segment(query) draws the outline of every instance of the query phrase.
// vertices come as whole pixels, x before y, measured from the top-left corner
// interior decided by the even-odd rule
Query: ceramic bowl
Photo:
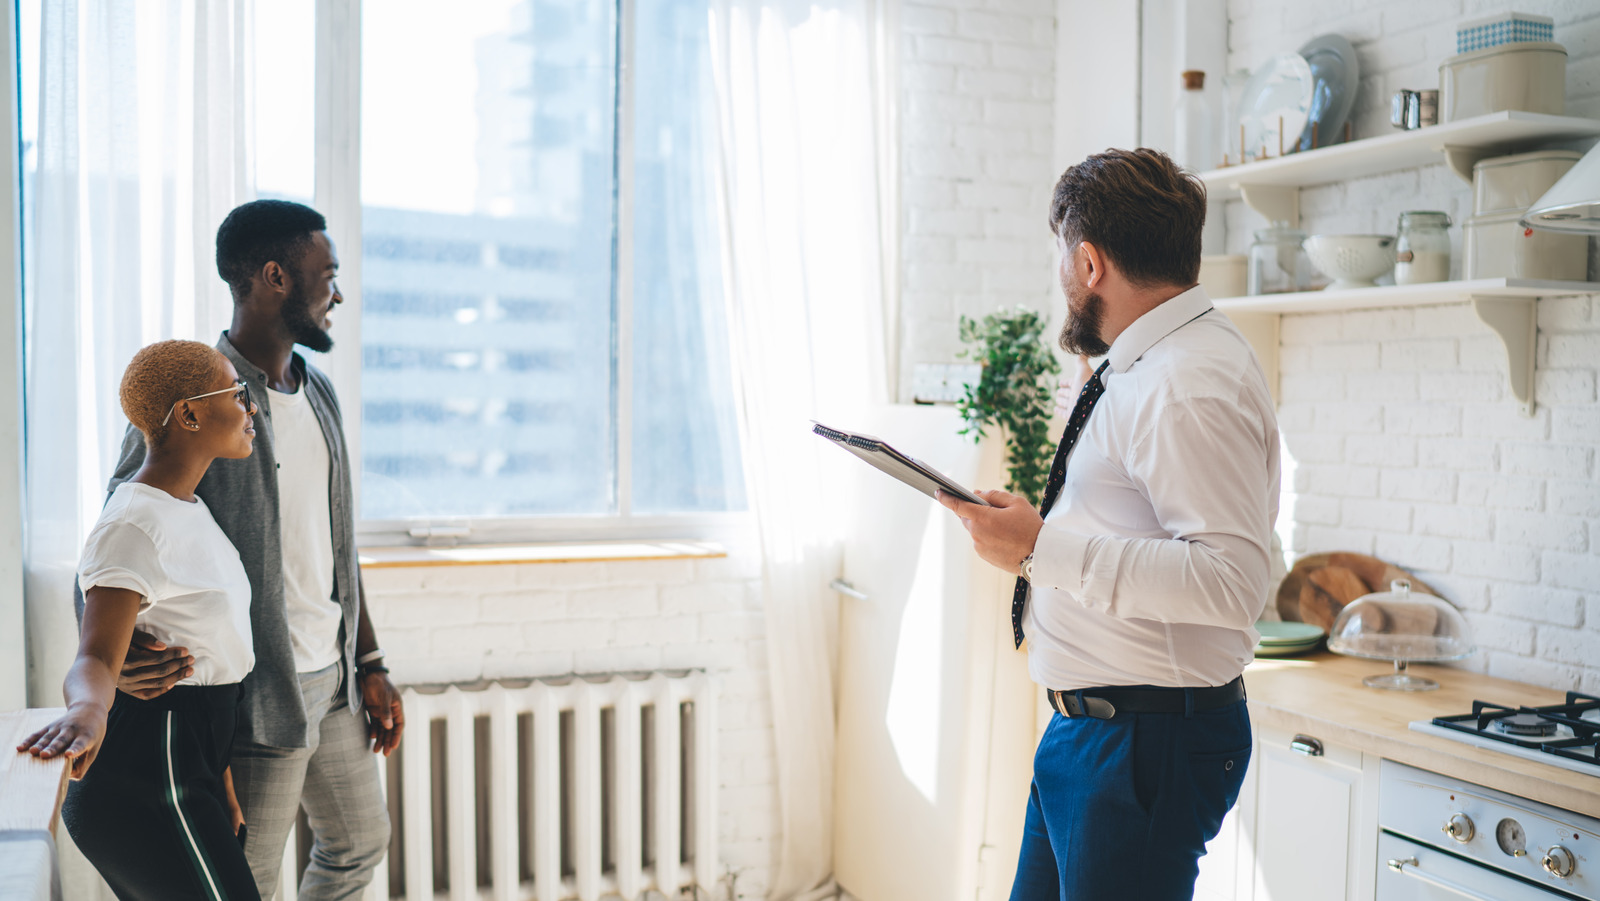
[[[1303,243],[1308,257],[1318,270],[1333,280],[1327,289],[1334,290],[1375,287],[1375,279],[1390,271],[1396,262],[1395,236],[1386,235],[1312,235]]]

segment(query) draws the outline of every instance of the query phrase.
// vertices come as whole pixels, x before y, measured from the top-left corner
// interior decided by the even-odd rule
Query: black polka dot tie
[[[1065,479],[1066,462],[1093,408],[1104,392],[1104,385],[1101,377],[1109,364],[1108,360],[1101,364],[1082,389],[1053,460],[1040,510],[1041,516],[1047,516],[1059,494]],[[1029,593],[1029,583],[1019,576],[1016,582],[1011,610],[1011,620],[1015,645],[1020,648],[1023,639],[1022,616]]]

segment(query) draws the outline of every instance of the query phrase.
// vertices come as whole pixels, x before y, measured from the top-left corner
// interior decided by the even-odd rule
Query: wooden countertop
[[[1470,712],[1475,699],[1507,704],[1545,705],[1565,702],[1564,692],[1441,666],[1413,665],[1409,671],[1442,683],[1437,691],[1405,692],[1367,688],[1361,678],[1393,669],[1385,662],[1347,657],[1325,651],[1297,658],[1259,658],[1246,669],[1245,678],[1253,724],[1307,734],[1395,761],[1592,816],[1600,816],[1600,775],[1593,776],[1410,730],[1409,722]]]

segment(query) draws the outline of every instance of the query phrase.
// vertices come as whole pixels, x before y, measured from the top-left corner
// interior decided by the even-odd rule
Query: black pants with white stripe
[[[231,753],[239,694],[239,684],[179,687],[147,702],[119,692],[108,717],[107,734],[97,757],[85,778],[70,785],[61,816],[74,841],[122,901],[261,901],[238,838],[232,832],[222,778]]]

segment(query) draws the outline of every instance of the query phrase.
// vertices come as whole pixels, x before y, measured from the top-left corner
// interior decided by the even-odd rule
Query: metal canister
[[[1420,120],[1420,101],[1419,92],[1403,89],[1392,94],[1391,107],[1391,126],[1398,128],[1407,129],[1419,127],[1412,122]]]
[[[1419,107],[1418,125],[1413,127],[1424,127],[1438,124],[1439,118],[1439,90],[1423,90],[1417,92]]]

